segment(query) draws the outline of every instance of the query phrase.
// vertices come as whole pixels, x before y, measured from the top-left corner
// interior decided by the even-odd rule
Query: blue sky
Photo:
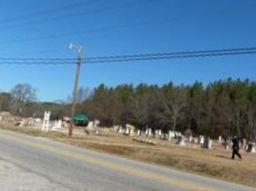
[[[67,50],[68,44],[72,42],[83,43],[85,47],[84,56],[100,56],[181,51],[249,47],[256,47],[256,11],[256,0],[216,0],[212,1],[198,0],[190,1],[182,0],[56,0],[36,1],[32,0],[0,0],[0,57],[40,57],[44,58],[69,57],[76,57],[76,52]],[[176,84],[184,83],[191,84],[197,80],[207,83],[219,79],[225,79],[229,77],[256,79],[255,65],[256,55],[244,55],[238,56],[163,60],[146,61],[123,63],[91,64],[82,65],[80,85],[92,88],[101,83],[111,86],[126,83],[140,84],[138,83],[163,84],[172,81]],[[75,70],[75,66],[34,66],[0,65],[0,90],[9,91],[16,83],[28,83],[37,88],[38,100],[64,100],[72,93]]]

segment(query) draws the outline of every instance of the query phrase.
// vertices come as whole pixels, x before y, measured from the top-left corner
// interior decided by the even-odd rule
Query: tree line
[[[123,125],[129,123],[140,129],[145,130],[146,128],[161,129],[166,132],[169,130],[186,132],[184,131],[189,130],[196,134],[204,134],[212,137],[237,135],[249,139],[255,139],[256,133],[256,83],[248,80],[234,80],[230,79],[216,81],[205,86],[200,82],[196,82],[191,85],[175,85],[171,82],[162,86],[154,85],[141,84],[135,87],[132,85],[122,85],[115,87],[108,87],[103,84],[99,85],[89,97],[83,102],[79,104],[78,110],[85,113],[91,117],[99,119],[104,126],[112,126],[118,124]]]
[[[114,125],[120,125],[131,124],[140,129],[152,128],[152,130],[161,129],[165,132],[171,130],[184,132],[189,130],[195,134],[204,134],[212,137],[237,135],[251,140],[256,138],[256,83],[249,80],[234,80],[230,78],[229,79],[216,81],[205,85],[199,81],[191,85],[175,85],[171,82],[162,86],[154,85],[140,84],[136,86],[124,84],[115,87],[111,87],[101,84],[92,91],[88,93],[88,89],[80,88],[78,95],[77,113],[83,113],[89,116],[90,119],[99,119],[102,126],[110,127]],[[35,91],[25,91],[31,96],[18,96],[22,91],[14,91],[20,88],[15,87],[10,93],[0,93],[0,110],[5,110],[17,115],[36,116],[42,115],[43,111],[47,109],[52,111],[54,119],[70,114],[70,104],[66,102],[61,103],[41,102],[35,101]],[[29,90],[33,88],[27,84]]]

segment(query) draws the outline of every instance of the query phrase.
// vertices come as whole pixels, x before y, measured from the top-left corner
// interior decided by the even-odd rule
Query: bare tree
[[[11,91],[11,99],[12,97],[11,106],[11,111],[16,114],[20,115],[24,115],[25,108],[31,103],[31,102],[36,100],[36,91],[31,85],[27,84],[17,84]]]
[[[77,103],[82,103],[90,96],[90,92],[89,88],[86,88],[82,86],[78,89],[77,98]]]
[[[172,130],[175,132],[178,121],[181,117],[185,107],[186,107],[187,101],[186,103],[187,97],[187,92],[185,89],[181,88],[173,88],[170,92],[165,95],[165,99],[166,101],[164,103],[165,109],[164,116],[165,116],[163,120],[167,123],[172,124]]]

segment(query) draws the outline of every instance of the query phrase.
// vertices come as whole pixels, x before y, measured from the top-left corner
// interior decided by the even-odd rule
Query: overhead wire
[[[167,19],[162,19],[164,20],[152,21],[148,21],[136,23],[126,24],[113,25],[99,28],[95,29],[84,30],[67,32],[63,33],[42,36],[29,38],[25,39],[13,39],[8,41],[4,41],[0,42],[1,45],[6,44],[21,42],[26,43],[31,41],[40,40],[52,39],[64,37],[74,35],[84,34],[95,33],[101,32],[114,30],[124,28],[126,28],[138,26],[143,26],[157,23],[159,24],[166,23],[170,23],[171,20]]]
[[[106,63],[120,63],[124,62],[143,61],[157,60],[168,59],[177,59],[194,58],[211,57],[222,56],[241,55],[256,54],[256,47],[250,47],[248,48],[244,48],[222,49],[204,50],[194,51],[190,51],[162,53],[139,54],[129,55],[110,56],[92,57],[86,57],[81,60],[83,64]],[[9,65],[15,65],[13,64],[20,65],[61,65],[76,64],[76,58],[12,58],[8,58],[0,58],[0,65],[8,64]]]
[[[81,6],[86,4],[87,5],[91,3],[95,3],[95,0],[91,0],[87,2],[83,1],[77,2],[71,4],[67,4],[63,6],[49,9],[43,10],[38,11],[29,13],[27,14],[20,15],[9,18],[3,19],[0,20],[0,24],[8,24],[17,22],[25,20],[33,20],[39,18],[38,16],[42,16],[47,15],[47,16],[52,13],[56,14],[58,12],[66,12],[67,8],[68,10],[72,10],[74,8],[81,8]]]
[[[76,13],[72,13],[61,15],[57,15],[53,17],[47,18],[39,18],[39,19],[26,22],[18,24],[18,25],[16,24],[12,26],[8,26],[8,30],[11,29],[23,27],[29,26],[30,27],[34,25],[40,25],[45,23],[49,23],[63,20],[73,18],[71,17],[75,17],[87,15],[97,13],[111,10],[118,9],[129,6],[131,3],[131,5],[135,3],[133,2],[127,2],[118,5],[108,6],[106,6],[102,8],[96,8],[91,10],[81,11]],[[92,3],[94,2],[93,0]]]
[[[64,32],[56,34],[44,35],[26,38],[21,39],[19,38],[13,39],[6,41],[2,41],[1,40],[0,45],[4,46],[3,45],[15,43],[20,42],[26,43],[32,41],[39,40],[52,39],[64,37],[72,35],[86,34],[91,33],[107,31],[115,30],[115,29],[131,27],[136,26],[141,26],[150,24],[155,23],[166,23],[170,22],[170,19],[161,19],[163,20],[152,21],[138,22],[140,23],[123,24],[115,25],[103,27],[98,28],[94,29],[80,30],[78,31]],[[83,12],[81,14],[83,15],[87,14],[91,14],[104,11],[107,11],[120,8],[129,6],[134,4],[134,2],[130,1],[120,5],[101,8],[95,10]],[[47,21],[49,21],[50,22],[59,20],[52,19]],[[59,18],[61,20],[66,18],[63,16]],[[78,15],[76,16],[81,15],[76,13],[72,16]],[[41,24],[37,22],[36,24]]]

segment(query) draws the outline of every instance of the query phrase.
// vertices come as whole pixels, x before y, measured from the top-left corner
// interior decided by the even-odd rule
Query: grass
[[[112,132],[104,132],[99,136],[94,135],[74,136],[71,138],[65,134],[56,132],[45,133],[35,129],[4,126],[0,126],[0,128],[10,130],[35,136],[47,137],[54,140],[77,146],[102,152],[105,152],[114,154],[128,158],[145,162],[153,163],[173,168],[191,172],[233,182],[239,183],[250,186],[256,187],[256,183],[255,179],[256,175],[256,155],[243,152],[243,159],[242,161],[230,159],[231,151],[224,150],[221,145],[214,145],[214,149],[210,150],[202,149],[198,147],[194,148],[182,147],[176,145],[172,142],[157,140],[158,144],[156,145],[152,145],[136,142],[130,137],[119,135]]]

